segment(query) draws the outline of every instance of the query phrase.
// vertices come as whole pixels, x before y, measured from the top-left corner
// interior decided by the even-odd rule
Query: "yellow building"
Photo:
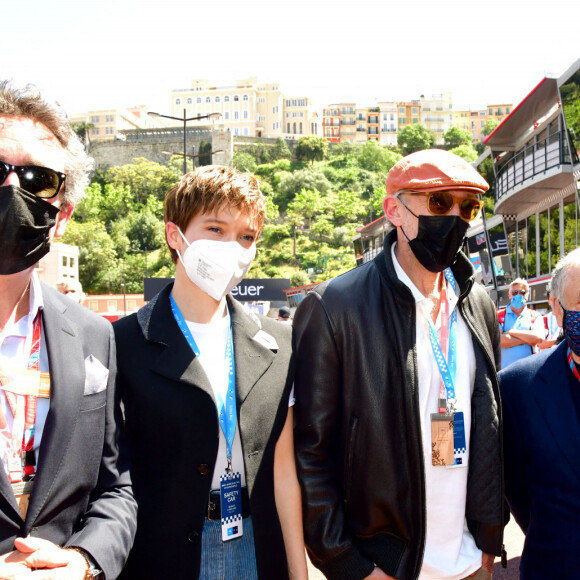
[[[418,100],[411,100],[413,101],[399,102],[397,104],[398,114],[397,112],[398,127],[399,131],[408,125],[422,122],[422,115],[421,102]]]
[[[168,125],[161,118],[154,116],[148,114],[145,106],[141,105],[130,108],[120,109],[112,109],[94,110],[83,113],[71,115],[70,119],[72,123],[82,123],[91,125],[87,137],[88,141],[95,141],[112,140],[120,137],[120,132],[124,130],[162,128]]]
[[[313,135],[321,135],[321,129],[318,114],[315,110],[312,101],[307,97],[292,97],[284,99],[283,126],[284,137],[289,138]]]
[[[268,83],[258,84],[257,77],[238,80],[234,86],[211,87],[207,79],[193,79],[191,88],[171,90],[171,116],[182,117],[185,109],[187,117],[201,117],[214,113],[220,113],[222,117],[211,119],[205,122],[225,127],[237,136],[279,137],[283,132],[284,97],[277,83]]]

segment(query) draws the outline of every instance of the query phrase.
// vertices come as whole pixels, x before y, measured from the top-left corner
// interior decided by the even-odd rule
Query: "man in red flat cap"
[[[501,554],[505,517],[501,454],[502,436],[500,399],[496,370],[500,363],[500,336],[494,306],[484,290],[474,282],[474,269],[460,249],[470,222],[480,214],[488,184],[466,161],[444,150],[426,150],[405,157],[388,172],[384,212],[393,227],[384,240],[384,251],[372,261],[318,287],[306,297],[295,314],[294,323],[297,364],[295,445],[303,494],[305,537],[310,557],[329,579],[491,579],[494,557]]]

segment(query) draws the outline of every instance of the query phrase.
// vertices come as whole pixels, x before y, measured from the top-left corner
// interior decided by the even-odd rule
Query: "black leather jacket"
[[[301,304],[294,319],[295,345],[297,359],[295,443],[304,504],[305,538],[312,560],[330,579],[359,580],[370,574],[375,564],[388,574],[403,580],[418,578],[424,553],[426,517],[423,453],[418,401],[415,302],[409,289],[396,277],[390,249],[397,235],[394,230],[385,239],[385,250],[372,261],[316,288]],[[462,253],[452,268],[460,290],[458,308],[472,335],[476,361],[476,370],[472,404],[471,438],[466,511],[467,524],[480,550],[500,556],[504,523],[501,410],[496,368],[500,362],[500,337],[495,308],[483,288],[474,284],[473,266]]]

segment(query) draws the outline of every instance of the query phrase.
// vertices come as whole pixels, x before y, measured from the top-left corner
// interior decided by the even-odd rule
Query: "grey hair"
[[[526,293],[530,292],[529,291],[529,284],[526,279],[518,278],[517,278],[511,282],[509,286],[510,291],[512,287],[517,284],[517,285],[521,285],[525,287]]]
[[[11,81],[5,80],[0,82],[0,115],[14,117],[24,117],[43,124],[51,131],[65,150],[65,167],[66,179],[62,199],[63,203],[75,206],[85,194],[85,188],[89,182],[89,174],[93,167],[93,159],[88,156],[81,141],[73,130],[65,112],[58,103],[46,100],[41,94],[38,88],[33,85],[18,87]]]
[[[580,266],[580,248],[571,251],[565,256],[559,260],[552,273],[551,288],[551,296],[553,296],[561,302],[562,301],[566,283],[567,273],[571,268]]]

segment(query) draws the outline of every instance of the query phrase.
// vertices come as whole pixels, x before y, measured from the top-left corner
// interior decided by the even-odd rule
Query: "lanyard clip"
[[[227,460],[226,472],[229,473],[233,472],[232,471],[232,461],[231,457],[228,457]]]

